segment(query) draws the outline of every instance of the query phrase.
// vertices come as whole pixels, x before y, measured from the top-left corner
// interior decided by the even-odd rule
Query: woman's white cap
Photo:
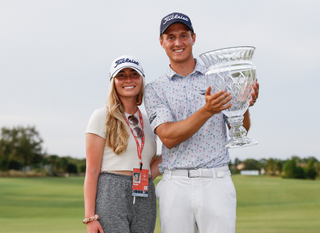
[[[138,59],[132,56],[128,55],[124,55],[115,59],[112,63],[110,68],[110,72],[109,74],[110,80],[118,74],[122,69],[127,68],[131,68],[137,71],[140,75],[144,77],[144,72],[140,62]]]

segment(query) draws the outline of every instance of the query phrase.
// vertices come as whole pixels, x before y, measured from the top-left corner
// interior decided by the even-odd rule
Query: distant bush
[[[307,179],[311,179],[315,180],[318,174],[318,173],[315,166],[315,161],[311,159],[308,162],[308,164],[306,168],[305,169],[306,177]]]
[[[297,167],[296,162],[294,159],[290,159],[292,160],[287,160],[283,167],[284,175],[283,177],[286,178],[293,178],[306,179],[306,174],[303,168],[301,167]]]
[[[70,173],[78,173],[78,170],[76,164],[72,163],[69,163],[67,166],[67,172]]]
[[[288,161],[284,164],[283,168],[284,174],[284,178],[295,178],[295,173],[297,168],[295,160],[291,159],[292,160],[286,160]]]
[[[10,161],[8,165],[9,170],[22,170],[23,166],[23,164],[21,162],[13,160],[14,161]]]
[[[301,167],[297,166],[299,167],[296,167],[295,173],[293,178],[302,179],[306,179],[307,175],[306,177],[306,173],[305,170]]]
[[[81,173],[85,173],[86,171],[86,164],[82,164],[81,166],[80,164],[80,171]]]
[[[8,171],[9,169],[9,162],[7,158],[1,158],[0,161],[0,171]]]
[[[307,168],[306,171],[306,175],[307,179],[311,179],[315,180],[318,174],[316,170],[315,169],[311,169]]]

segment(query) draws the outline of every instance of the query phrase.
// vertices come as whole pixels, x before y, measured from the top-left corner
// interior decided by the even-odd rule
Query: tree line
[[[35,127],[27,127],[17,126],[19,127],[7,128],[5,127],[1,128],[0,137],[0,171],[4,171],[15,170],[24,172],[29,170],[38,171],[43,171],[47,172],[47,175],[56,176],[68,173],[75,174],[80,173],[84,173],[86,168],[86,163],[85,159],[78,159],[68,156],[48,155],[44,150],[42,145],[43,141]],[[254,170],[265,171],[265,174],[273,176],[280,176],[286,178],[315,179],[319,176],[320,168],[320,163],[315,157],[301,158],[297,156],[292,156],[291,159],[286,160],[282,160],[274,158],[256,160],[254,159],[247,159],[242,161],[237,158],[229,164],[229,166],[233,174],[240,173],[241,170]]]
[[[230,163],[229,166],[233,174],[240,173],[241,170],[259,170],[261,174],[263,171],[266,175],[275,176],[280,176],[284,178],[312,179],[316,179],[320,174],[320,162],[314,156],[310,156],[306,158],[301,158],[295,155],[290,158],[291,159],[284,160],[273,158],[256,160],[254,159],[247,159],[242,161],[237,158],[234,161],[234,163]]]
[[[34,171],[45,172],[49,175],[54,176],[58,176],[61,174],[69,173],[74,174],[85,172],[85,159],[76,159],[69,156],[48,155],[43,148],[43,140],[35,127],[27,127],[17,126],[19,127],[7,128],[5,127],[1,128],[0,137],[0,171],[4,171],[15,170],[24,172],[32,170]]]

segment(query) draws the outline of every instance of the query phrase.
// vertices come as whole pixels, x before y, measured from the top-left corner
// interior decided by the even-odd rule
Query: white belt
[[[171,176],[185,176],[191,178],[203,177],[204,178],[208,177],[209,178],[222,178],[227,175],[231,175],[231,173],[228,166],[224,166],[224,167],[213,168],[209,169],[201,169],[203,168],[195,169],[184,169],[168,170],[164,170],[164,174]]]

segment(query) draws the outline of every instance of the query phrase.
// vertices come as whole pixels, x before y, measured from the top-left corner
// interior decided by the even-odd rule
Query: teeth
[[[125,87],[122,88],[126,89],[133,89],[135,87],[133,86],[129,86]]]
[[[175,50],[175,52],[182,52],[184,50],[182,49],[178,50]]]

